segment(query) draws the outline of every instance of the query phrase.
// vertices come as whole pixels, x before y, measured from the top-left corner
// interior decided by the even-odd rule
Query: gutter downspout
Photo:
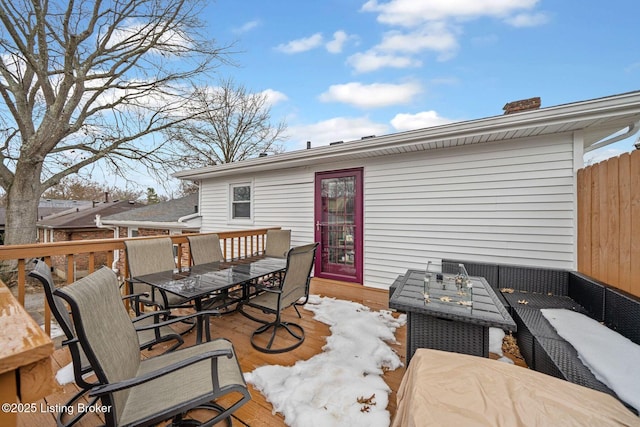
[[[115,226],[110,226],[104,225],[101,221],[101,214],[96,214],[95,222],[97,227],[99,228],[112,230],[114,235],[113,238],[118,240],[119,236],[119,227]],[[114,259],[111,268],[114,272],[118,273],[117,263],[120,258],[120,249],[116,249],[114,252]]]

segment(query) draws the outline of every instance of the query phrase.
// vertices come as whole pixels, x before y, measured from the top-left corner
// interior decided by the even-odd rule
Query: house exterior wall
[[[575,184],[573,135],[565,134],[542,138],[526,138],[504,142],[480,144],[399,155],[359,159],[340,163],[318,164],[312,167],[284,169],[256,175],[204,180],[201,187],[202,232],[244,228],[276,226],[292,229],[292,245],[307,243],[314,240],[314,172],[359,167],[364,168],[364,285],[386,289],[398,275],[410,268],[424,268],[427,259],[456,258],[482,261],[564,268],[575,268]],[[235,222],[229,220],[229,184],[251,182],[253,186],[253,221]]]

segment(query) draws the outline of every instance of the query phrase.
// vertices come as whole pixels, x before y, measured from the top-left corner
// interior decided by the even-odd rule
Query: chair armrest
[[[230,349],[224,350],[219,350],[206,352],[169,365],[137,377],[118,382],[96,387],[92,389],[89,395],[93,397],[124,390],[150,381],[161,377],[204,360],[222,357],[232,358],[234,352]]]
[[[220,312],[217,310],[204,310],[198,312],[170,319],[160,322],[149,325],[141,326],[136,328],[136,331],[155,329],[163,326],[167,326],[177,322],[180,322],[191,318],[196,317],[204,316],[208,318],[210,316],[219,316]]]
[[[146,299],[142,301],[140,301],[140,297],[144,297],[149,298],[149,294],[147,293],[138,293],[134,294],[130,294],[121,296],[123,300],[130,299],[134,299],[136,304],[137,303],[141,303],[145,305],[146,306],[156,307],[159,311],[163,311],[164,307],[156,302],[154,301],[148,300]]]
[[[62,346],[66,346],[71,344],[76,345],[80,345],[79,341],[77,337],[74,337],[74,338],[63,340],[61,343]]]
[[[155,310],[157,311],[148,312],[135,317],[131,319],[134,324],[139,321],[143,320],[150,317],[155,317],[157,323],[159,320],[159,316],[164,315],[168,315],[172,312],[169,310]]]
[[[137,298],[142,296],[147,297],[149,297],[149,294],[145,292],[141,293],[139,293],[123,295],[121,298],[124,300],[127,299]]]

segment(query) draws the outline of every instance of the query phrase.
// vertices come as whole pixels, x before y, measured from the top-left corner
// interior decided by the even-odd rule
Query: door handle
[[[318,221],[317,220],[316,226],[316,230],[319,231],[320,231],[320,229],[321,223]]]

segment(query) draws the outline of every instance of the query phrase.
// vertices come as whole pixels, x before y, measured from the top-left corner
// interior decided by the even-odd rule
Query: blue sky
[[[456,121],[501,115],[504,104],[510,101],[539,96],[544,107],[596,98],[640,89],[640,53],[636,45],[640,4],[631,0],[592,1],[480,0],[320,0],[309,1],[220,0],[210,3],[202,17],[207,23],[211,35],[223,44],[234,42],[236,67],[223,66],[218,71],[222,77],[231,77],[251,91],[268,93],[272,102],[271,110],[274,121],[285,120],[288,126],[287,150],[304,148],[308,140],[315,147],[339,140],[351,140],[370,135],[379,135]],[[606,148],[600,156],[629,151],[633,148],[634,138]]]

